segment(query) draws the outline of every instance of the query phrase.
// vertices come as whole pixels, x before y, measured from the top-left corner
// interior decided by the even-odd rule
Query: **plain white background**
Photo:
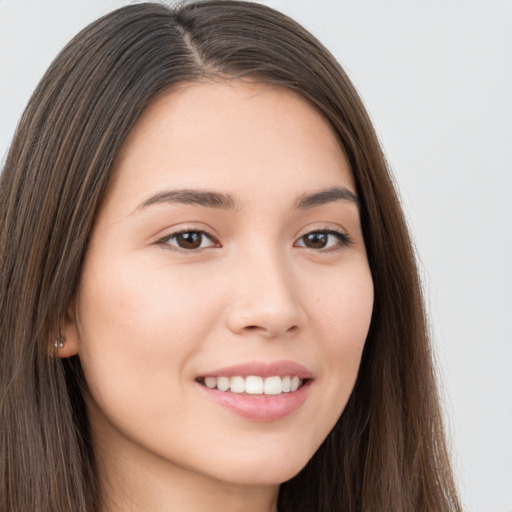
[[[512,0],[438,0],[430,1],[386,0],[266,0],[266,4],[284,11],[306,26],[334,53],[355,83],[373,119],[395,175],[418,249],[431,321],[457,475],[467,512],[512,512],[512,182]],[[0,0],[0,158],[4,158],[17,121],[34,87],[57,52],[80,28],[114,8],[133,2],[118,0]]]

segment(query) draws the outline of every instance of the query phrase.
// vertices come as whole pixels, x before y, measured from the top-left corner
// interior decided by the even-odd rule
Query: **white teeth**
[[[205,380],[205,384],[207,387],[212,389],[217,387],[217,378],[215,377],[206,377]]]
[[[282,380],[279,376],[269,377],[265,378],[264,383],[264,394],[271,395],[276,395],[282,393]]]
[[[230,378],[228,377],[218,377],[217,380],[217,389],[221,391],[227,391],[230,387]]]
[[[254,376],[248,376],[245,380],[245,390],[247,394],[262,394],[264,390],[264,385],[262,377]]]
[[[290,376],[286,376],[282,378],[282,391],[285,392],[290,392],[291,390],[291,378]]]
[[[297,376],[273,376],[264,378],[259,376],[249,376],[244,378],[240,376],[226,377],[205,377],[204,382],[205,386],[211,389],[216,389],[224,392],[229,390],[234,393],[243,393],[255,395],[278,395],[283,393],[287,393],[295,391],[300,387],[303,381]]]
[[[230,386],[230,390],[234,393],[241,393],[245,392],[245,380],[244,378],[239,376],[234,376],[236,377],[231,377]]]

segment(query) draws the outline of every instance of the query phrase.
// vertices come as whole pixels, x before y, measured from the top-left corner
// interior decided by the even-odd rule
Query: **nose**
[[[302,304],[297,288],[298,284],[291,271],[284,262],[275,254],[271,254],[263,256],[259,253],[259,257],[241,258],[242,261],[231,275],[232,281],[232,291],[230,305],[228,309],[227,321],[229,329],[233,332],[244,335],[252,334],[267,338],[273,338],[290,335],[299,331],[304,327],[307,321],[307,316]]]

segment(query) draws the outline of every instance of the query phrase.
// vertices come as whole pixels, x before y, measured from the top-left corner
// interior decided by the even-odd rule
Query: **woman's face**
[[[306,102],[284,88],[234,82],[219,84],[184,84],[151,104],[125,142],[92,233],[75,302],[70,308],[66,332],[67,342],[62,355],[79,354],[88,386],[87,405],[99,458],[144,472],[164,467],[234,484],[275,485],[292,477],[307,463],[339,418],[353,388],[372,312],[373,287],[363,240],[353,178],[345,156],[328,122]]]

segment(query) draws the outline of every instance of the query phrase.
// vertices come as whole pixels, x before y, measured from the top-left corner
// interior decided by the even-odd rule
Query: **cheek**
[[[132,262],[121,263],[106,270],[103,266],[97,271],[90,265],[83,274],[77,307],[77,321],[80,344],[79,353],[91,394],[99,401],[118,402],[126,401],[126,396],[150,407],[163,408],[170,395],[180,389],[180,377],[183,367],[194,352],[199,350],[215,317],[214,302],[208,297],[209,291],[202,290],[194,279],[181,278],[179,272],[174,272],[171,279],[167,277],[171,274],[167,269],[143,266],[145,272],[133,272],[137,266]],[[147,389],[152,389],[151,401],[147,396]],[[209,304],[209,308],[204,307],[205,302]]]
[[[373,284],[370,272],[366,265],[349,273],[337,283],[332,283],[327,292],[317,296],[317,300],[313,321],[319,333],[319,342],[323,356],[322,360],[325,365],[321,374],[322,384],[329,390],[332,402],[337,404],[339,415],[347,402],[356,380],[363,350],[371,320],[373,308]]]
[[[306,417],[295,427],[310,434],[302,441],[308,447],[305,451],[310,456],[318,449],[341,416],[351,394],[358,374],[362,353],[368,332],[373,308],[373,282],[365,258],[359,263],[350,266],[350,272],[346,271],[338,272],[323,276],[317,273],[315,280],[307,279],[316,283],[314,294],[310,285],[303,295],[309,313],[308,318],[311,337],[308,341],[307,346],[309,357],[318,363],[312,394],[314,398],[314,410],[310,411],[315,420]]]
[[[326,346],[330,351],[342,353],[346,351],[348,355],[355,351],[356,353],[361,352],[369,329],[373,308],[373,283],[370,271],[367,265],[361,265],[345,273],[340,279],[327,282],[322,292],[317,294],[315,299],[317,304],[314,310],[314,320],[323,334]]]
[[[138,348],[146,350],[152,347],[180,349],[177,340],[182,340],[199,328],[197,310],[203,310],[200,305],[208,300],[208,293],[200,279],[191,279],[190,275],[159,267],[149,268],[145,265],[134,264],[119,265],[107,271],[103,268],[96,272],[92,269],[83,275],[79,306],[81,323],[84,331],[93,331],[100,338],[108,337],[113,348]],[[151,340],[149,345],[143,346],[142,341]],[[144,270],[137,272],[138,267]]]

